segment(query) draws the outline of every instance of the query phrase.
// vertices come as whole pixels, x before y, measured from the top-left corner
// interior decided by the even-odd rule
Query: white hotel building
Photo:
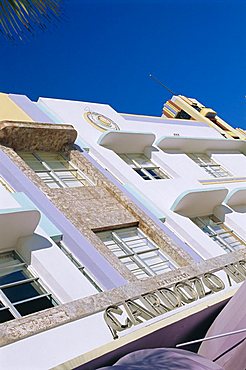
[[[38,104],[42,107],[47,108],[56,118],[56,122],[62,123],[71,122],[77,131],[79,140],[90,155],[117,179],[131,193],[138,199],[151,211],[182,239],[192,251],[193,258],[197,261],[203,260],[236,250],[245,245],[246,235],[246,219],[245,215],[246,191],[246,142],[242,139],[225,138],[220,132],[206,123],[193,120],[175,119],[125,114],[120,114],[107,105],[40,98]],[[111,128],[105,132],[107,125]]]
[[[0,248],[0,361],[4,369],[94,369],[112,364],[126,354],[142,348],[173,347],[182,342],[203,337],[217,315],[235,293],[246,278],[246,135],[244,130],[233,128],[217,116],[214,111],[201,105],[198,101],[181,96],[175,96],[165,104],[162,117],[155,117],[118,113],[109,105],[76,101],[41,98],[34,103],[25,96],[10,94],[0,94],[0,182],[0,229],[3,243]],[[229,330],[241,329],[238,323]],[[209,355],[203,348],[200,352]],[[224,365],[223,359],[217,364]]]

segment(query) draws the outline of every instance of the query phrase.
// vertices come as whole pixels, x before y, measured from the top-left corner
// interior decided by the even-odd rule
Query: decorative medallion
[[[94,112],[89,112],[91,111],[84,113],[84,115],[85,119],[95,127],[100,130],[102,131],[113,130],[120,130],[119,126],[112,120],[102,114]]]

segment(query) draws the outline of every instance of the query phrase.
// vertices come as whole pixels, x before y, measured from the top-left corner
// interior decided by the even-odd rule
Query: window
[[[94,277],[92,277],[92,276],[79,261],[68,249],[66,245],[65,245],[63,241],[61,241],[57,243],[58,246],[61,250],[71,261],[79,270],[94,287],[100,292],[102,292],[103,291],[96,282]]]
[[[160,251],[158,247],[153,241],[149,240],[143,232],[136,227],[119,229],[115,230],[96,233],[103,242],[125,265],[139,279],[160,274],[171,270],[174,268],[163,252]]]
[[[145,180],[151,180],[168,179],[169,177],[157,166],[153,163],[143,154],[119,154],[120,157],[130,166]]]
[[[92,185],[91,181],[66,158],[66,156],[60,153],[35,152],[31,153],[24,152],[20,152],[19,155],[37,174],[50,188],[54,188],[75,187]]]
[[[202,153],[189,153],[191,154],[187,154],[191,159],[201,167],[210,175],[213,177],[217,178],[222,177],[228,177],[232,176],[231,173],[230,173],[221,166],[218,164],[213,160],[206,154]]]
[[[218,244],[228,253],[236,250],[242,247],[245,247],[246,245],[236,234],[222,223],[218,218],[213,215],[197,217],[191,219],[195,224],[213,240]]]
[[[16,318],[46,309],[52,307],[56,304],[50,293],[47,293],[42,287],[39,282],[39,278],[34,276],[29,272],[26,264],[20,258],[15,251],[0,253],[0,322],[4,322]]]

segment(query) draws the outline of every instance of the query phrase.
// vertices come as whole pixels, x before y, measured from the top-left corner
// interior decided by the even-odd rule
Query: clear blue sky
[[[150,71],[176,93],[196,98],[217,111],[219,115],[234,126],[246,128],[246,0],[65,0],[63,7],[63,19],[54,25],[49,26],[46,33],[39,32],[27,42],[8,42],[0,37],[1,50],[0,67],[0,91],[24,94],[35,100],[40,96],[106,103],[110,104],[119,112],[160,115],[163,103],[172,95],[148,78]]]

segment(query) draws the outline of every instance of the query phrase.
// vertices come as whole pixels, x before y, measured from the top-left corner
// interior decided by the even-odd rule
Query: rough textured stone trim
[[[52,194],[52,200],[67,217],[75,223],[77,228],[81,224],[85,224],[89,229],[94,230],[111,229],[120,225],[136,225],[139,221],[117,201],[106,189],[101,186],[82,186],[84,187],[71,188],[51,189],[50,194]]]
[[[12,148],[18,151],[32,151],[36,150],[43,151],[60,151],[66,145],[73,144],[77,136],[77,132],[72,125],[60,124],[55,125],[47,123],[21,122],[17,121],[0,121],[0,142],[1,144]]]
[[[130,299],[135,299],[141,295],[155,290],[162,287],[168,287],[174,283],[201,275],[207,272],[222,268],[226,265],[233,263],[246,258],[246,249],[223,255],[197,264],[193,264],[161,275],[144,280],[130,283],[124,286],[106,292],[100,293],[49,309],[1,324],[0,327],[0,347],[45,331],[91,315],[95,313],[103,311],[109,306],[113,304],[119,305],[123,301]]]

